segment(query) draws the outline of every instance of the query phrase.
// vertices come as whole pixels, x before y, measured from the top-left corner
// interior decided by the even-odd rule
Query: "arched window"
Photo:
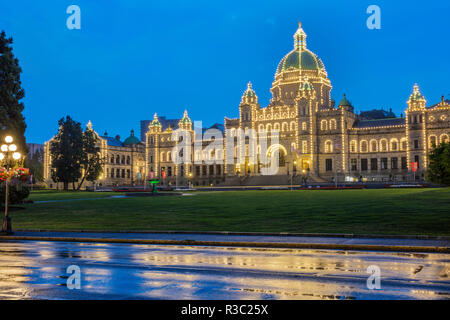
[[[127,156],[126,164],[129,165],[131,161],[131,160],[130,156]]]
[[[288,131],[288,123],[284,122],[283,124],[282,122],[282,131]]]
[[[392,140],[391,138],[390,145],[391,151],[397,151],[398,149],[398,140],[394,138]]]
[[[335,119],[331,119],[330,122],[330,130],[335,130],[337,127],[337,123]]]
[[[429,137],[429,148],[433,148],[437,146],[438,145],[437,140],[437,136],[433,135]]]
[[[260,124],[258,128],[259,132],[262,133],[260,132],[264,131],[264,125],[262,124]]]
[[[272,125],[271,124],[267,124],[266,129],[267,132],[270,132],[272,129]]]
[[[290,130],[293,131],[295,130],[295,122],[293,121],[291,121],[290,126]]]
[[[325,143],[325,151],[326,153],[330,153],[333,152],[333,145],[331,140],[327,140]]]
[[[449,136],[446,134],[441,134],[440,139],[440,143],[445,143],[449,142]]]
[[[371,140],[370,143],[370,151],[373,152],[377,152],[378,148],[378,145],[376,140]]]
[[[326,120],[322,120],[321,123],[321,130],[327,130],[327,121]]]
[[[111,158],[111,163],[114,163],[114,156],[112,153]]]
[[[116,158],[116,164],[120,164],[120,155],[117,155]]]
[[[232,128],[230,131],[230,133],[231,137],[235,137],[236,136],[236,132],[235,128]]]
[[[305,131],[307,130],[307,124],[308,123],[304,122],[302,124],[302,130]]]
[[[388,144],[386,139],[382,139],[380,142],[380,147],[382,152],[384,152],[388,151]]]
[[[161,152],[161,160],[159,161],[164,162],[165,162],[165,153],[163,152]]]
[[[274,126],[274,130],[278,130],[279,131],[280,130],[280,126],[279,123],[275,123]]]
[[[172,160],[171,153],[169,150],[167,153],[167,161],[171,161]]]
[[[356,140],[352,140],[350,143],[350,152],[355,153],[357,152],[357,142]]]
[[[304,154],[308,153],[308,145],[307,141],[302,141],[302,153]]]
[[[406,138],[402,138],[400,142],[400,148],[403,152],[404,151],[407,149],[407,140]]]
[[[364,153],[368,152],[368,142],[366,140],[362,140],[360,143],[360,151]]]
[[[125,157],[126,156],[122,155],[121,162],[123,164],[125,164]]]

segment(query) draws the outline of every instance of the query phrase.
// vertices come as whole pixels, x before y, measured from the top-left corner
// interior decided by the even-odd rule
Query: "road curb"
[[[259,236],[270,236],[293,237],[322,237],[341,238],[345,238],[392,239],[407,239],[430,240],[450,240],[450,236],[439,236],[417,235],[392,235],[360,234],[348,234],[326,233],[310,233],[270,232],[244,232],[222,231],[184,231],[166,230],[160,231],[156,230],[152,231],[146,230],[135,230],[131,231],[123,230],[112,231],[100,230],[67,230],[37,229],[33,230],[29,229],[19,229],[15,232],[30,232],[43,233],[47,232],[49,233],[53,232],[64,233],[127,233],[131,234],[136,233],[148,234],[152,233],[157,234],[201,234],[214,235]]]
[[[287,243],[265,242],[245,242],[211,241],[179,240],[159,240],[137,239],[86,238],[64,237],[46,237],[24,236],[0,236],[0,241],[16,241],[20,240],[31,241],[45,241],[68,242],[101,243],[134,244],[167,245],[209,246],[234,247],[248,247],[271,248],[306,249],[320,249],[343,250],[370,251],[383,251],[433,253],[450,253],[450,247],[411,246],[366,245],[342,244],[305,243]]]

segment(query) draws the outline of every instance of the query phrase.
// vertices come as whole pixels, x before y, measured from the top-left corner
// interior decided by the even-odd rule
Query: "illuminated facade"
[[[294,48],[279,62],[271,90],[272,98],[268,106],[263,108],[259,105],[256,93],[249,82],[239,105],[239,118],[231,119],[225,117],[224,125],[216,124],[210,128],[218,134],[200,137],[206,131],[196,132],[187,112],[179,119],[168,119],[155,115],[152,121],[141,121],[141,141],[128,145],[124,144],[115,146],[107,137],[101,137],[103,151],[111,160],[118,155],[138,160],[109,163],[105,166],[103,177],[104,184],[119,183],[133,183],[141,180],[151,173],[162,180],[163,184],[184,185],[191,181],[194,185],[243,185],[288,184],[293,179],[296,184],[305,176],[311,181],[321,182],[330,181],[402,181],[423,178],[428,164],[428,155],[433,146],[449,140],[450,130],[450,102],[442,98],[441,102],[427,107],[425,99],[416,84],[407,102],[405,117],[393,117],[370,120],[354,113],[354,108],[345,95],[336,107],[331,97],[332,86],[323,62],[319,57],[306,47],[306,34],[300,25],[294,36]],[[279,170],[274,176],[261,175],[261,159],[249,157],[248,145],[244,145],[243,156],[239,157],[235,146],[229,147],[228,142],[237,140],[239,135],[252,130],[259,136],[263,132],[267,133],[268,154],[276,153],[279,160]],[[188,134],[193,151],[190,160],[183,164],[174,164],[173,153],[177,142],[172,135],[175,129],[181,129]],[[130,179],[127,172],[120,171],[120,178],[112,177],[111,171],[130,170]],[[207,147],[213,140],[222,147],[213,149]],[[273,143],[272,134],[278,130],[278,143]],[[412,162],[417,163],[417,172],[412,173]],[[233,156],[228,158],[226,152],[233,152]],[[136,179],[139,171],[140,179]]]

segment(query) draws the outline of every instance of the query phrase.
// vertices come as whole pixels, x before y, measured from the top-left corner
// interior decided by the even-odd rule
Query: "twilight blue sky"
[[[43,143],[56,133],[58,119],[68,114],[85,125],[90,119],[99,133],[119,134],[125,139],[133,127],[139,136],[139,120],[151,119],[154,113],[179,118],[187,107],[192,120],[202,120],[206,126],[223,120],[224,116],[237,117],[240,98],[248,81],[252,81],[261,105],[265,108],[271,96],[269,91],[279,60],[293,48],[293,35],[300,20],[307,35],[307,47],[322,58],[333,86],[332,96],[338,102],[345,91],[357,111],[378,108],[392,109],[398,114],[403,111],[414,82],[418,83],[429,104],[438,103],[442,94],[449,98],[449,23],[450,1],[330,1],[321,0],[267,1],[200,1],[76,0],[14,1],[0,0],[0,28],[14,38],[14,51],[23,69],[22,80],[26,95],[24,112],[28,126],[26,134],[28,142]],[[66,9],[71,3],[81,7],[81,30],[67,30],[66,25]],[[381,30],[369,30],[366,26],[366,9],[371,3],[381,7]]]

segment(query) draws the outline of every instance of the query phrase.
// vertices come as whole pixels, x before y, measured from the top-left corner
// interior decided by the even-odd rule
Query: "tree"
[[[70,116],[66,116],[66,119],[63,118],[59,120],[59,131],[50,143],[50,152],[52,160],[52,179],[56,182],[63,182],[64,186],[64,190],[68,190],[69,183],[73,183],[73,189],[75,189],[75,182],[77,182],[81,176],[81,164],[83,160],[83,132],[81,128],[81,124],[71,119]]]
[[[26,154],[28,151],[24,135],[26,127],[25,121],[22,112],[25,106],[21,101],[24,97],[25,93],[21,86],[20,75],[22,71],[19,65],[18,59],[14,57],[11,45],[13,42],[12,38],[7,38],[3,30],[0,34],[0,136],[2,137],[8,134],[14,137],[15,143],[22,154]]]
[[[450,186],[450,143],[441,143],[430,152],[429,157],[429,164],[427,172],[427,179],[432,182],[435,183]]]
[[[99,177],[102,172],[102,164],[103,160],[100,156],[100,149],[98,146],[98,138],[96,134],[89,125],[83,134],[83,150],[81,163],[81,167],[83,174],[81,181],[78,186],[78,191],[82,185],[85,180],[92,182],[96,181]]]
[[[42,150],[37,150],[31,157],[27,157],[25,160],[24,166],[28,168],[29,168],[33,178],[33,183],[40,182],[44,181],[43,170],[44,169],[43,162],[43,154]]]

